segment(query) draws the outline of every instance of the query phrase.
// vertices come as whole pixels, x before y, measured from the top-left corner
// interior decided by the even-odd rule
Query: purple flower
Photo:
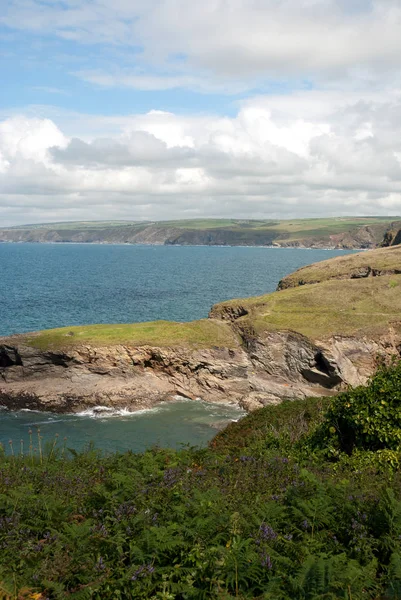
[[[307,519],[305,519],[303,520],[301,525],[303,529],[307,530],[309,525]]]
[[[259,539],[263,541],[271,541],[276,539],[277,538],[277,534],[270,525],[266,524],[267,523],[262,523],[259,529]]]
[[[152,564],[148,563],[150,564],[140,566],[133,574],[131,577],[131,581],[135,581],[142,577],[145,577],[152,574],[155,570]]]
[[[97,571],[101,571],[105,569],[106,568],[104,562],[103,558],[100,556],[95,566],[95,568]]]
[[[272,562],[270,556],[267,554],[263,554],[261,558],[261,565],[266,568],[270,570],[272,569]]]

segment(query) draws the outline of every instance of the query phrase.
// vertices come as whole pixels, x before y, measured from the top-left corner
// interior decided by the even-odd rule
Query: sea
[[[0,247],[0,336],[64,326],[99,323],[120,323],[161,320],[189,321],[206,317],[212,305],[223,300],[253,296],[273,291],[282,277],[302,266],[350,252],[340,250],[252,247],[115,245],[2,243]],[[29,446],[29,430],[35,440],[39,430],[44,444],[52,445],[56,438],[58,446],[80,450],[92,445],[104,453],[128,451],[139,452],[155,446],[175,448],[190,446],[205,446],[223,424],[239,419],[245,414],[228,400],[226,405],[215,405],[199,401],[181,400],[162,404],[150,410],[137,412],[97,410],[71,415],[62,415],[29,411],[11,412],[0,407],[0,441],[7,451],[19,452]]]

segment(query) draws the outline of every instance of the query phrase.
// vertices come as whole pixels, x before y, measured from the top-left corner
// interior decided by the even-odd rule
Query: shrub
[[[329,457],[338,458],[343,452],[350,456],[356,449],[366,451],[393,451],[397,453],[401,451],[401,362],[388,367],[382,366],[370,381],[367,387],[357,387],[339,395],[333,399],[322,423],[312,435],[309,441],[309,446],[314,449],[322,449]],[[397,461],[397,456],[393,453],[392,460]]]

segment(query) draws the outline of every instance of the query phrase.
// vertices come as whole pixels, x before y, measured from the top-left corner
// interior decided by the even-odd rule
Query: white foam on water
[[[99,405],[73,414],[75,416],[87,418],[104,419],[115,417],[133,417],[142,415],[147,413],[151,413],[158,412],[158,407],[148,408],[150,409],[131,410],[127,408],[119,408],[115,409],[111,407]]]

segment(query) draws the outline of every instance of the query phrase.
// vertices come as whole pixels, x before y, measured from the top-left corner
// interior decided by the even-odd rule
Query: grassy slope
[[[74,230],[81,231],[95,229],[126,227],[128,226],[133,227],[142,227],[149,224],[149,222],[121,221],[115,220],[117,221],[77,221],[36,224],[29,224],[11,227],[0,228],[1,229],[32,230],[42,229],[45,230]]]
[[[225,323],[209,320],[201,320],[188,323],[182,323],[162,321],[128,324],[112,324],[79,326],[47,330],[33,334],[29,334],[20,338],[30,345],[41,349],[64,348],[87,344],[98,345],[110,345],[127,344],[135,346],[149,345],[174,347],[187,346],[202,348],[216,346],[233,348],[238,346],[238,342],[230,327]]]
[[[346,277],[353,271],[367,267],[372,269],[389,271],[394,270],[401,270],[401,246],[395,246],[393,247],[378,249],[373,252],[364,252],[357,254],[338,257],[303,267],[284,278],[281,283],[282,287],[294,287],[301,284],[315,283],[332,279]]]
[[[219,311],[223,312],[227,307],[240,305],[249,311],[249,315],[240,320],[245,323],[249,323],[258,332],[269,330],[293,330],[315,339],[325,337],[336,333],[346,335],[378,335],[388,328],[388,324],[393,323],[398,329],[401,318],[401,275],[355,280],[329,281],[304,287],[293,288],[259,297],[222,303],[216,306],[215,313]]]

